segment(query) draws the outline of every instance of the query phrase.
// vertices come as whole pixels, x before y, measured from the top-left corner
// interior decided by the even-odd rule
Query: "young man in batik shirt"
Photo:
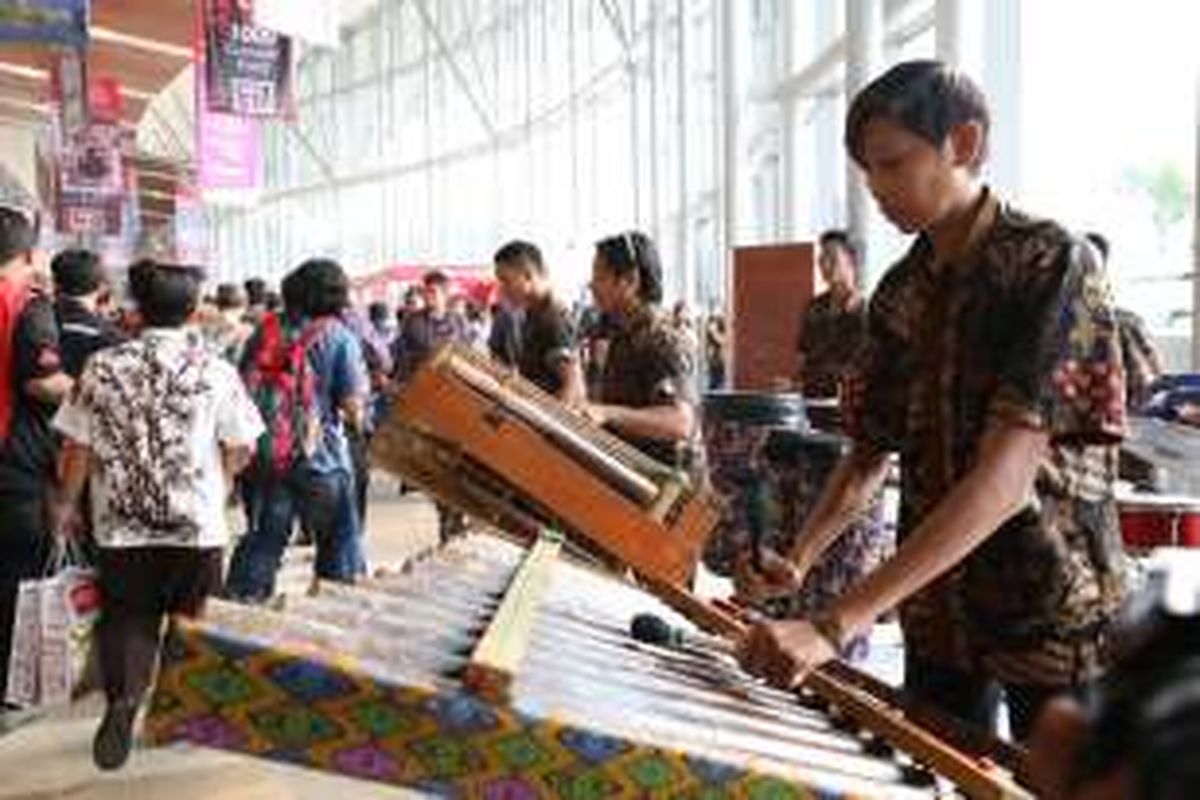
[[[903,470],[898,552],[819,615],[760,626],[741,645],[745,666],[787,685],[834,655],[845,638],[864,631],[886,610],[900,605],[906,648],[906,688],[917,698],[984,726],[993,723],[998,686],[1007,695],[1013,732],[1022,739],[1045,701],[1059,693],[1078,691],[1106,669],[1106,631],[1125,595],[1124,560],[1113,494],[1116,449],[1124,430],[1123,375],[1116,322],[1106,278],[1092,250],[1052,221],[1034,218],[1003,203],[977,178],[988,144],[987,102],[972,81],[937,61],[901,63],[862,90],[848,112],[846,144],[885,216],[902,231],[918,235],[909,252],[883,276],[869,307],[869,337],[861,384],[849,399],[853,448],[836,469],[787,560],[768,564],[763,589],[791,589],[869,499],[884,478],[889,453],[899,452]]]
[[[866,302],[858,286],[859,265],[857,248],[844,230],[828,230],[819,237],[819,269],[827,289],[809,304],[802,322],[798,349],[800,388],[806,398],[837,398],[841,378],[852,372],[861,354],[866,338]]]

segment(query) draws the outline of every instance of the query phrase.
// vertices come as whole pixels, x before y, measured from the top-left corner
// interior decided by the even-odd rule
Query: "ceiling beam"
[[[94,25],[89,28],[89,35],[92,41],[103,42],[163,56],[171,57],[185,61],[190,61],[193,53],[191,48],[173,43],[149,39],[100,26]]]

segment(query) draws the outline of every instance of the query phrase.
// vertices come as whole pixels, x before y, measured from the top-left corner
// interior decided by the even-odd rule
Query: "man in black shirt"
[[[47,565],[50,537],[47,527],[48,488],[54,485],[56,447],[49,423],[57,405],[71,389],[72,379],[62,370],[57,323],[50,297],[34,288],[44,263],[36,253],[37,227],[19,210],[0,207],[0,505],[5,517],[0,543],[0,689],[6,686],[17,591],[20,581],[38,576]]]
[[[108,288],[100,258],[95,253],[82,249],[60,251],[51,262],[56,298],[55,310],[58,322],[63,370],[74,379],[79,377],[88,358],[94,353],[124,340],[124,336],[116,326],[98,312],[99,300]]]
[[[494,303],[491,309],[492,322],[488,337],[488,352],[495,359],[506,366],[515,368],[519,357],[521,314],[520,310],[512,308],[506,303]]]
[[[494,256],[495,273],[503,295],[511,305],[523,311],[516,366],[522,375],[548,393],[569,404],[576,404],[585,400],[585,386],[570,313],[554,296],[540,250],[532,243],[516,240],[501,247]]]

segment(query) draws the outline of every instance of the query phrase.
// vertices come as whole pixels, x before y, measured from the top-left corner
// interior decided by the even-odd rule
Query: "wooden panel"
[[[180,46],[190,46],[195,10],[194,0],[94,0],[92,4],[92,23],[121,33]]]
[[[189,64],[188,60],[171,56],[107,42],[94,41],[89,48],[88,59],[89,70],[92,75],[114,77],[127,87],[151,94],[155,94],[176,77]]]
[[[191,48],[194,24],[194,3],[190,0],[95,0],[92,5],[92,23],[112,31],[178,47]],[[109,41],[93,39],[89,44],[87,57],[92,76],[115,78],[126,88],[150,95],[157,94],[191,62],[188,58]],[[2,43],[0,47],[0,62],[49,71],[54,55],[54,46],[43,43]],[[35,101],[45,100],[49,95],[46,78],[32,80],[4,75],[0,94],[23,98],[30,95]],[[125,96],[126,119],[137,121],[144,112],[148,101]],[[8,92],[6,85],[15,81],[27,84]]]
[[[159,173],[139,173],[137,179],[139,191],[164,193],[173,195],[178,184],[178,180]]]
[[[394,412],[413,425],[428,424],[534,498],[554,498],[554,511],[570,529],[584,533],[587,539],[646,576],[669,583],[681,584],[689,579],[704,542],[669,535],[638,507],[595,477],[585,467],[546,444],[541,434],[513,418],[498,418],[490,404],[448,381],[436,368],[419,371],[404,392]]]
[[[46,102],[49,98],[49,91],[45,80],[20,76],[0,71],[0,95],[10,98],[32,103]],[[0,61],[4,53],[0,51]]]
[[[732,365],[733,385],[735,389],[763,391],[779,390],[791,386],[797,369],[797,345],[801,319],[813,296],[816,288],[815,247],[811,242],[738,248],[734,252],[731,326],[732,332]]]

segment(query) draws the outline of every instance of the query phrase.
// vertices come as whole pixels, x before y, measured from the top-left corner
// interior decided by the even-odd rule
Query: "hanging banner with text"
[[[292,95],[292,39],[276,31],[255,25],[248,4],[241,0],[203,0],[204,68],[208,110],[222,113],[261,117],[290,115],[294,107]]]
[[[63,189],[58,194],[56,227],[59,232],[77,236],[86,235],[112,237],[121,236],[124,226],[124,198],[118,195],[102,195],[86,192],[68,191]]]
[[[197,81],[196,125],[197,185],[202,190],[253,190],[260,186],[262,169],[261,122],[256,119],[210,111],[205,101],[203,81]]]
[[[133,133],[117,124],[91,122],[72,135],[63,134],[54,154],[55,159],[57,230],[70,235],[119,236],[126,232],[125,209],[130,197],[129,187],[131,178],[124,155],[133,145]]]
[[[121,195],[124,187],[121,152],[123,144],[123,132],[118,125],[99,123],[93,123],[70,136],[64,136],[64,142],[60,158],[60,181],[64,192],[86,192],[101,195]]]
[[[89,0],[23,0],[19,2],[0,2],[0,42],[53,42],[77,48],[85,47],[88,40]]]

